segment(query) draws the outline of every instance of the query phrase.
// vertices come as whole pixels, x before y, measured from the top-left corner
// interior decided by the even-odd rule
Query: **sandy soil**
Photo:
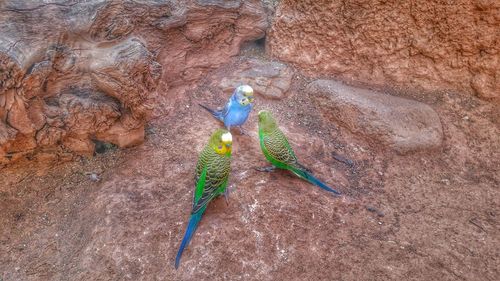
[[[194,89],[182,94],[173,89],[163,99],[170,104],[159,104],[156,117],[147,129],[147,140],[142,146],[124,150],[109,149],[93,158],[64,163],[25,161],[1,170],[0,203],[0,280],[356,280],[498,280],[500,264],[500,194],[500,108],[477,98],[454,93],[398,94],[430,104],[440,115],[445,135],[444,145],[440,150],[402,156],[369,144],[320,116],[303,90],[309,79],[297,74],[287,99],[270,101],[257,97],[256,110],[246,128],[252,132],[250,136],[235,135],[231,178],[232,192],[229,206],[220,198],[211,203],[191,244],[185,252],[179,271],[174,269],[173,262],[189,216],[193,189],[192,177],[197,156],[212,131],[220,125],[196,104],[201,103],[214,106],[223,104],[227,96],[214,84],[240,62],[241,56],[225,67],[211,74]],[[267,164],[258,147],[256,111],[267,107],[275,113],[301,160],[320,177],[344,193],[342,197],[335,197],[284,172],[262,173],[253,169]],[[251,51],[242,56],[256,56]]]

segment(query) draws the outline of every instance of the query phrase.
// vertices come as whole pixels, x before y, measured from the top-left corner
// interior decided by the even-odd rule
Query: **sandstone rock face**
[[[365,89],[348,86],[340,82],[329,80],[316,80],[308,85],[306,90],[313,96],[317,106],[325,117],[338,123],[345,127],[353,133],[364,137],[371,143],[375,142],[389,147],[402,154],[417,150],[437,148],[441,146],[443,135],[441,123],[438,115],[432,108],[425,104],[415,101],[401,98]]]
[[[111,142],[122,147],[140,144],[144,137],[144,125],[155,106],[155,97],[165,94],[169,88],[190,83],[197,80],[209,70],[217,67],[239,52],[241,43],[262,37],[267,26],[267,17],[260,1],[103,1],[93,0],[83,2],[61,1],[45,4],[38,1],[1,1],[0,6],[0,163],[40,150],[57,148],[61,151],[71,151],[81,154],[92,154],[94,147],[92,140]]]
[[[282,63],[273,61],[266,61],[255,59],[249,59],[241,64],[239,68],[228,77],[223,78],[220,83],[220,87],[225,91],[232,91],[236,87],[243,84],[247,84],[253,87],[254,91],[258,94],[266,98],[273,99],[281,99],[285,97],[286,91],[290,88],[293,72],[291,68]]]
[[[432,1],[390,1],[356,0],[341,1],[283,0],[279,5],[274,22],[268,37],[268,49],[271,55],[287,62],[291,62],[309,72],[338,76],[346,80],[356,80],[379,86],[391,86],[432,90],[449,89],[474,93],[483,98],[500,102],[500,49],[498,28],[500,24],[500,1],[461,0],[447,3]]]

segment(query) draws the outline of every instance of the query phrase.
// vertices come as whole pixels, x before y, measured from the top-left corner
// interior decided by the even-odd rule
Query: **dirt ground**
[[[321,117],[303,90],[309,79],[297,74],[287,97],[281,100],[266,100],[257,96],[257,103],[247,126],[251,136],[234,135],[230,204],[219,198],[211,203],[190,245],[184,253],[180,268],[174,269],[174,259],[189,217],[193,188],[193,173],[198,154],[213,130],[220,125],[196,104],[222,105],[227,97],[214,85],[240,62],[241,56],[223,68],[212,73],[194,89],[181,93],[175,89],[159,100],[156,117],[147,128],[147,141],[139,147],[122,150],[110,148],[90,159],[84,158],[65,163],[24,161],[1,170],[0,197],[0,281],[21,280],[498,280],[500,264],[500,108],[477,98],[450,92],[415,94],[401,91],[398,95],[425,102],[434,108],[440,116],[445,136],[442,149],[401,156],[381,147],[369,146],[366,141]],[[253,168],[267,165],[258,147],[256,112],[264,108],[272,109],[301,160],[322,179],[338,188],[345,195],[335,197],[285,172],[261,173]],[[254,56],[251,51],[243,56]]]

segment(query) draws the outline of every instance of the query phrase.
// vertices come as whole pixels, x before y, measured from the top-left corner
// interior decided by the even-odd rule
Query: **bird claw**
[[[226,189],[224,193],[222,194],[224,194],[224,198],[227,206],[229,206],[229,189]]]
[[[272,172],[277,168],[274,166],[268,166],[266,167],[256,167],[255,170],[262,172]]]
[[[245,129],[241,126],[238,126],[239,130],[241,135],[244,135],[249,136],[249,132],[248,134]]]
[[[239,129],[240,135],[244,135],[249,136],[251,135],[241,126],[234,126],[237,127]],[[231,132],[231,126],[226,126],[226,129]]]

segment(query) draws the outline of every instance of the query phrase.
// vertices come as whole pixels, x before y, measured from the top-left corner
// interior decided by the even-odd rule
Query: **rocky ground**
[[[270,65],[258,48],[250,48],[191,88],[173,89],[164,97],[168,103],[158,100],[154,120],[147,126],[145,143],[137,147],[120,150],[108,145],[98,147],[96,156],[62,164],[41,155],[38,161],[22,161],[1,170],[0,205],[0,280],[357,280],[497,280],[499,275],[500,157],[500,110],[498,106],[469,95],[454,93],[384,92],[427,104],[438,114],[443,137],[441,145],[433,145],[402,154],[372,135],[359,134],[348,125],[337,122],[330,108],[317,108],[318,96],[309,89],[312,80],[293,70],[277,66],[278,72],[290,75],[288,91],[271,96],[258,95],[254,113],[246,126],[251,136],[235,135],[231,179],[231,197],[229,206],[220,198],[211,203],[190,245],[185,252],[179,270],[174,269],[173,262],[189,216],[193,189],[192,177],[197,156],[212,131],[220,125],[196,104],[201,103],[212,106],[222,105],[227,97],[227,86],[234,75],[252,76],[244,71],[250,61]],[[256,111],[266,108],[274,112],[301,160],[320,177],[343,192],[343,196],[335,197],[284,172],[262,173],[253,168],[267,165],[258,145]],[[261,81],[260,87],[275,87],[275,80]],[[353,114],[346,106],[345,114]]]

